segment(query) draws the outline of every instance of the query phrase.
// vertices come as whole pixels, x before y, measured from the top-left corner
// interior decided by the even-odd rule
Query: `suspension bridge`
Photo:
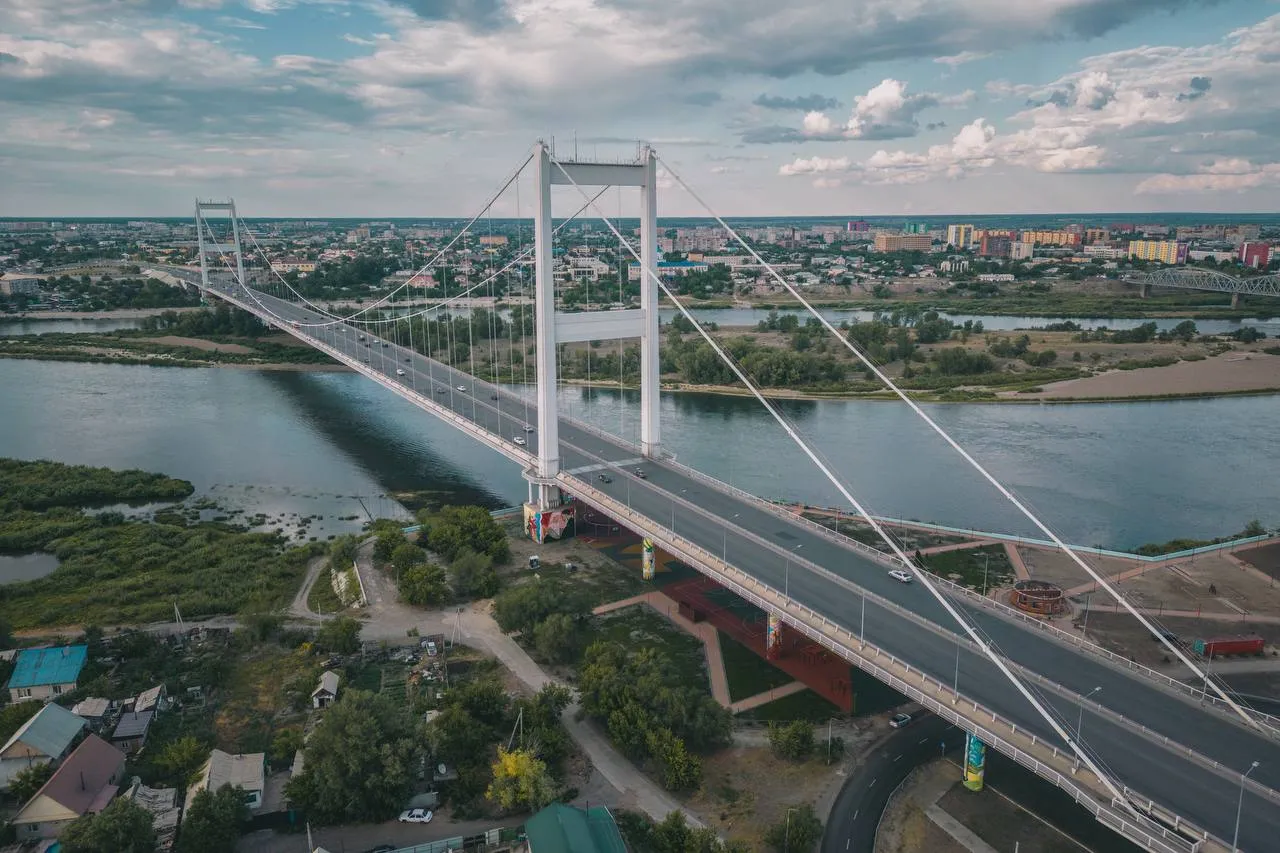
[[[341,314],[305,298],[284,277],[273,275],[253,232],[241,225],[233,202],[196,202],[200,265],[157,267],[310,345],[520,465],[529,488],[525,516],[534,536],[555,535],[580,505],[589,504],[768,613],[785,629],[808,637],[970,733],[974,743],[1000,751],[1057,785],[1099,820],[1146,850],[1164,853],[1273,849],[1280,834],[1280,721],[1245,707],[1130,604],[828,322],[824,327],[1083,570],[1202,680],[1192,688],[921,570],[759,388],[745,369],[684,309],[685,318],[781,427],[778,441],[792,441],[888,544],[891,554],[868,547],[682,464],[663,449],[659,412],[659,294],[673,295],[657,272],[657,166],[705,207],[703,200],[651,148],[638,149],[635,160],[609,163],[560,160],[541,141],[494,197],[408,282],[360,309]],[[552,185],[568,187],[582,200],[575,217],[590,209],[641,269],[640,307],[571,314],[558,310],[553,261]],[[639,339],[639,436],[609,433],[559,410],[556,393],[564,343]],[[519,193],[529,172],[533,186],[533,244],[438,306],[417,308],[408,289],[465,239],[505,192]],[[523,299],[501,333],[494,313],[477,349],[473,323],[443,322],[439,315],[455,300],[494,293],[495,282],[514,277],[521,289],[530,267],[534,300],[527,317]],[[634,246],[599,204],[602,194],[611,186],[640,189],[639,247]],[[806,300],[707,206],[718,223],[809,310]],[[906,585],[888,576],[889,570],[908,571],[917,583]],[[527,354],[535,364],[530,384]]]

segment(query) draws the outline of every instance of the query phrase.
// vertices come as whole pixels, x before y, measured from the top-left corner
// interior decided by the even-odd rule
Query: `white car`
[[[406,372],[402,369],[397,368],[399,369],[396,370],[396,375],[402,377],[406,375]]]
[[[465,385],[456,385],[456,390],[460,392],[466,392],[467,389]]]
[[[535,427],[528,425],[524,425],[522,430],[526,433],[531,433],[535,431]]]
[[[890,577],[902,583],[907,584],[912,583],[913,581],[912,575],[905,570],[895,569],[888,573]]]
[[[434,816],[433,812],[428,809],[416,808],[404,811],[400,814],[398,819],[400,822],[417,823],[430,823]]]
[[[521,436],[513,436],[513,442],[519,446],[523,446],[527,444],[526,439]]]

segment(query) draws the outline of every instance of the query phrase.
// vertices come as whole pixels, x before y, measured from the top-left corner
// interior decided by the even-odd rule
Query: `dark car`
[[[605,483],[612,483],[612,478],[606,474],[600,473],[597,478],[600,482]]]
[[[404,359],[405,362],[410,362],[411,360],[411,358],[406,356]]]
[[[644,470],[637,468],[633,472],[636,477],[642,479],[646,479],[647,476]]]

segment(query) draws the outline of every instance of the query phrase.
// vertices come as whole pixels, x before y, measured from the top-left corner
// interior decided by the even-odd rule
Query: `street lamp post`
[[[1241,777],[1241,782],[1232,846],[1232,853],[1237,853],[1238,849],[1238,838],[1245,784],[1246,779],[1251,772],[1259,766],[1260,762],[1254,759],[1249,769],[1244,772]]]
[[[989,554],[984,552],[984,570],[983,593],[984,598],[987,595],[988,585]]]
[[[1102,690],[1102,686],[1097,686],[1081,699],[1079,705],[1079,714],[1076,732],[1076,738],[1077,742],[1081,742],[1081,733],[1083,720],[1084,702],[1098,692]],[[1078,765],[1078,757],[1077,762]]]

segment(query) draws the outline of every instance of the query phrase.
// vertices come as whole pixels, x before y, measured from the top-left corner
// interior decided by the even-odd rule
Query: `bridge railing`
[[[953,595],[966,600],[1002,617],[1027,624],[1065,644],[1101,658],[1128,671],[1153,681],[1180,694],[1199,701],[1233,719],[1238,719],[1226,703],[1216,696],[1207,696],[1200,689],[1109,650],[1080,636],[1064,630],[1046,621],[934,574],[930,580]],[[777,504],[728,484],[673,460],[663,460],[665,464],[698,481],[752,504],[777,516],[799,524],[830,540],[890,567],[901,567],[901,562],[897,558]],[[1249,709],[1269,737],[1280,739],[1280,717]]]
[[[1074,771],[1070,754],[949,688],[946,684],[876,646],[810,608],[782,595],[779,591],[729,565],[709,551],[663,527],[575,477],[562,473],[559,478],[571,492],[587,498],[604,511],[640,530],[684,558],[702,572],[766,612],[780,616],[794,628],[961,728],[974,733],[978,738],[1064,790],[1099,819],[1145,849],[1162,853],[1197,853],[1211,836],[1178,818],[1179,833],[1152,820],[1136,820],[1105,799],[1105,789],[1091,773]],[[1092,779],[1102,802],[1076,782],[1082,777]],[[1044,759],[1032,754],[1031,749],[1045,754]]]

